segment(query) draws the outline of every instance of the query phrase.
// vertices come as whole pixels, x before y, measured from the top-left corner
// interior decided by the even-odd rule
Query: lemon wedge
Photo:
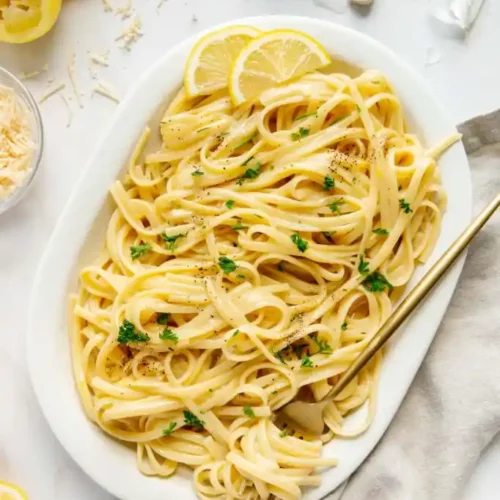
[[[318,41],[304,33],[288,29],[270,31],[251,41],[242,50],[232,65],[229,77],[229,88],[233,104],[238,105],[261,94],[265,90],[284,82],[325,66],[331,62],[331,58],[325,49]]]
[[[26,493],[18,487],[13,484],[0,480],[0,500],[28,500]]]
[[[36,39],[47,33],[55,23],[58,17],[61,8],[62,0],[0,0],[0,42],[15,43],[25,43]]]
[[[250,26],[236,25],[215,31],[206,35],[199,40],[192,49],[187,61],[184,76],[184,88],[189,97],[210,94],[227,86],[229,72],[234,60],[250,40],[260,35],[261,31]]]

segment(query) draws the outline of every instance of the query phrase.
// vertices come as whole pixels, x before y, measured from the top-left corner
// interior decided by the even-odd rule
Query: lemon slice
[[[206,35],[199,40],[192,49],[187,61],[184,76],[184,84],[186,93],[191,96],[210,94],[220,89],[227,87],[230,68],[237,56],[250,40],[260,35],[262,32],[250,26],[238,25],[220,29]]]
[[[61,7],[62,0],[0,0],[0,41],[11,43],[24,43],[37,39],[49,31],[57,20]]]
[[[13,484],[0,480],[0,500],[28,500],[26,493],[18,487]]]
[[[293,30],[272,30],[249,42],[239,55],[232,66],[229,78],[229,87],[233,104],[238,105],[247,100],[257,96],[265,90],[283,82],[328,65],[332,60],[323,46],[307,34]]]

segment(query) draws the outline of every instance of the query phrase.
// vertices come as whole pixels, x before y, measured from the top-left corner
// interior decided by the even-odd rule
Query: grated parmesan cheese
[[[89,53],[89,58],[90,56],[91,61],[101,65],[104,66],[108,67],[109,65],[108,54],[109,56],[109,51],[104,52],[106,53],[101,54],[93,53]]]
[[[120,100],[120,99],[116,94],[109,84],[106,83],[101,80],[98,80],[97,84],[94,88],[93,92],[101,95],[119,104]]]
[[[10,195],[21,185],[32,168],[31,161],[36,146],[33,140],[33,135],[30,123],[30,112],[24,103],[16,94],[12,88],[0,85],[0,199],[5,199]]]
[[[38,76],[43,72],[48,72],[48,64],[45,64],[41,70],[36,70],[29,72],[21,72],[19,76],[20,80],[25,80],[37,77]]]
[[[132,0],[126,0],[124,5],[116,9],[116,13],[117,15],[121,15],[122,19],[125,19],[130,17],[133,13],[132,4]]]
[[[132,45],[136,43],[143,34],[140,30],[142,26],[142,22],[139,16],[140,15],[136,15],[129,26],[116,38],[116,41],[122,41],[122,48],[130,50]]]
[[[74,93],[80,108],[83,108],[83,104],[81,99],[81,95],[82,95],[79,91],[74,71],[75,57],[75,52],[73,52],[70,57],[70,59],[68,65],[68,72]]]
[[[65,83],[59,83],[59,84],[50,89],[38,99],[40,104],[67,86],[66,85]]]
[[[102,0],[103,6],[105,11],[108,12],[113,12],[113,7],[110,2],[109,0]]]
[[[68,118],[66,126],[68,129],[71,125],[72,121],[72,111],[68,101],[65,95],[61,93],[61,97],[67,109],[68,113]]]

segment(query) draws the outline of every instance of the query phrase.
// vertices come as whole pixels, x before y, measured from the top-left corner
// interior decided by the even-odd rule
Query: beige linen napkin
[[[496,213],[470,246],[465,266],[449,308],[427,356],[394,420],[378,445],[364,463],[341,489],[324,498],[331,500],[458,500],[480,457],[500,429],[500,213]],[[480,211],[500,190],[500,111],[470,120],[459,127],[469,156],[473,185],[474,214]]]

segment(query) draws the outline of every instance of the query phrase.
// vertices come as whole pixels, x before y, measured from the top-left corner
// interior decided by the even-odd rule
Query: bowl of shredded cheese
[[[18,79],[5,69],[0,67],[0,214],[15,206],[25,195],[34,178],[41,160],[43,147],[43,130],[41,116],[35,100],[28,90]]]

